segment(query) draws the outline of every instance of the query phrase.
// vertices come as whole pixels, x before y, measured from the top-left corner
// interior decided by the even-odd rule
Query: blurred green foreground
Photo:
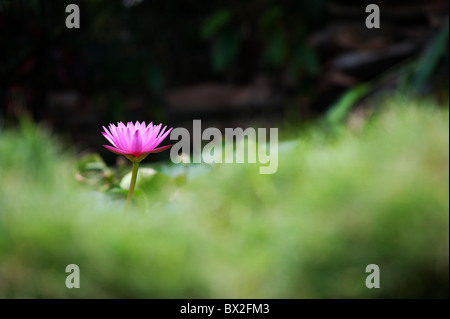
[[[370,117],[362,130],[353,130],[342,127],[332,132],[316,129],[299,134],[298,139],[280,143],[278,172],[273,175],[258,175],[258,164],[188,165],[184,167],[175,164],[154,166],[159,173],[140,180],[134,207],[127,214],[123,213],[124,191],[119,188],[121,174],[99,162],[86,168],[43,130],[25,122],[18,131],[1,131],[0,136],[0,298],[93,298],[117,297],[154,298],[370,298],[449,297],[449,113],[431,104],[396,101],[384,106],[383,110]],[[81,272],[81,286],[78,290],[65,288],[67,264],[78,264]],[[367,264],[378,264],[381,274],[381,289],[368,289],[365,285]],[[101,177],[95,187],[75,181],[76,169],[82,167]]]

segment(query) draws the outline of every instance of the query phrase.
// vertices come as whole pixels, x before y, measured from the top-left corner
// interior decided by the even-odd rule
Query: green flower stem
[[[131,202],[132,196],[134,192],[137,176],[139,166],[139,162],[133,162],[132,170],[132,174],[129,190],[125,207],[125,210],[127,210]]]

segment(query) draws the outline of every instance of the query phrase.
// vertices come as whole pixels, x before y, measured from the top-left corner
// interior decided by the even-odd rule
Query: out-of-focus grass
[[[160,168],[155,176],[142,179],[135,205],[126,216],[123,212],[123,195],[117,185],[108,186],[109,192],[101,192],[78,182],[74,179],[76,164],[74,157],[61,151],[54,139],[40,129],[25,123],[19,131],[1,131],[0,139],[0,297],[63,297],[222,298],[317,298],[448,297],[449,251],[449,110],[440,110],[432,104],[394,100],[378,114],[374,115],[361,132],[339,129],[337,139],[315,129],[280,147],[278,172],[273,175],[258,175],[258,164],[224,164],[198,170],[189,166],[187,179],[170,177],[167,172],[179,169],[170,165]],[[81,289],[65,288],[65,266],[75,263],[81,269]],[[365,285],[367,264],[378,264],[381,272],[381,289],[368,289]],[[108,173],[99,182],[115,184]],[[201,172],[189,179],[189,173]],[[94,165],[90,169],[105,169]]]

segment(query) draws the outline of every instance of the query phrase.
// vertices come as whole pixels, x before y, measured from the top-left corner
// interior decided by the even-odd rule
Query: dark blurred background
[[[22,115],[29,114],[38,122],[45,122],[56,131],[66,135],[81,150],[102,150],[101,126],[116,121],[143,120],[190,128],[193,119],[203,119],[206,125],[219,127],[274,126],[287,122],[298,125],[320,117],[345,93],[363,83],[370,83],[369,89],[357,100],[361,103],[366,98],[387,90],[403,90],[423,95],[432,94],[448,101],[448,0],[377,1],[329,0],[302,1],[272,0],[230,1],[156,0],[79,0],[58,1],[44,0],[0,0],[0,116],[2,125],[13,125]],[[381,12],[381,29],[366,29],[366,6],[371,3],[379,5]],[[67,29],[65,7],[72,2],[80,7],[81,25],[80,29]]]

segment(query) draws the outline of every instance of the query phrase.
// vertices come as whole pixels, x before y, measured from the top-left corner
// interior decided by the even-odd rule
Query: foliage
[[[326,1],[318,1],[313,6],[299,2],[288,2],[282,6],[269,0],[259,3],[237,3],[224,7],[222,1],[208,1],[198,5],[184,1],[172,0],[160,2],[145,1],[129,6],[123,1],[78,0],[74,1],[0,0],[1,30],[0,41],[2,45],[0,73],[0,82],[10,90],[22,85],[29,94],[23,96],[36,119],[41,119],[47,96],[54,92],[74,91],[86,99],[98,101],[88,105],[111,122],[121,120],[127,113],[125,100],[136,95],[145,97],[145,110],[152,118],[160,117],[166,91],[189,85],[233,77],[238,83],[248,83],[261,73],[278,73],[288,64],[290,77],[296,77],[304,68],[310,75],[318,68],[318,61],[314,51],[305,43],[307,32],[322,21]],[[65,27],[64,22],[67,15],[64,8],[70,3],[79,4],[81,12],[81,27],[75,31]]]
[[[120,185],[126,170],[109,168],[94,154],[77,161],[71,153],[60,148],[58,142],[44,130],[25,121],[17,131],[2,131],[0,135],[0,297],[53,298],[117,297],[174,298],[307,298],[448,297],[449,229],[449,128],[448,105],[443,111],[431,102],[414,102],[398,98],[390,101],[379,101],[383,107],[369,118],[361,131],[355,132],[342,126],[332,134],[313,129],[303,133],[296,140],[281,142],[279,154],[279,171],[273,175],[258,175],[258,164],[218,164],[211,166],[200,164],[156,164],[139,179],[140,193],[132,210],[126,216],[123,211],[125,193]],[[73,263],[79,265],[81,272],[81,289],[65,288],[66,266]],[[381,268],[381,289],[367,289],[365,267],[373,262]]]

